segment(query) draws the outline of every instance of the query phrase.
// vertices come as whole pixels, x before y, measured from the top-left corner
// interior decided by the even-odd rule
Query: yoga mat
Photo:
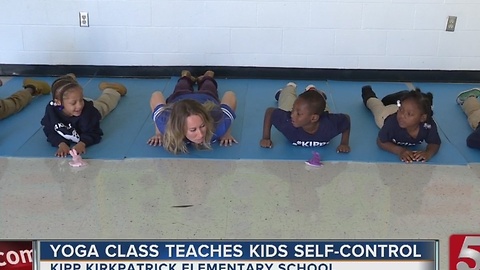
[[[237,117],[232,126],[232,135],[240,142],[230,147],[220,147],[217,143],[213,145],[213,150],[197,150],[192,147],[189,154],[172,155],[162,148],[149,146],[146,142],[155,133],[149,103],[151,93],[156,90],[162,91],[167,98],[172,92],[178,77],[166,79],[100,78],[78,78],[86,97],[97,98],[100,94],[98,84],[103,81],[118,82],[125,84],[128,90],[127,95],[122,98],[117,108],[102,121],[101,126],[105,134],[99,144],[87,148],[86,159],[160,158],[236,159],[281,160],[291,160],[306,161],[312,156],[312,151],[319,152],[323,161],[368,162],[400,162],[397,156],[382,150],[376,144],[378,129],[371,113],[364,105],[361,98],[361,87],[370,83],[379,98],[391,93],[409,88],[406,83],[396,82],[309,81],[297,81],[297,94],[301,93],[307,85],[313,84],[326,93],[328,105],[332,113],[345,113],[350,115],[352,125],[350,139],[351,152],[346,154],[336,153],[336,148],[340,142],[341,135],[337,136],[326,146],[313,148],[297,147],[290,144],[281,133],[272,127],[272,140],[275,146],[270,149],[261,148],[259,142],[262,137],[264,113],[267,108],[277,106],[274,96],[277,90],[285,86],[290,80],[234,79],[218,79],[220,97],[229,89],[236,93],[238,103],[236,111]],[[434,117],[438,124],[442,143],[439,153],[427,163],[441,165],[464,165],[470,162],[480,162],[480,152],[466,147],[465,140],[471,130],[461,109],[455,101],[458,92],[478,86],[473,84],[416,83],[412,84],[434,94]],[[51,100],[51,95],[36,97],[29,106],[17,114],[0,121],[0,156],[27,157],[52,157],[57,150],[47,142],[40,124],[47,103]],[[21,89],[23,78],[14,76],[0,88],[0,97],[4,98]],[[57,77],[36,77],[51,83]]]

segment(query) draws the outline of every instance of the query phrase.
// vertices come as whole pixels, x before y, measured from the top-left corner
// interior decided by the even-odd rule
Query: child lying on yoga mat
[[[46,95],[50,93],[50,87],[48,83],[31,79],[26,77],[23,82],[23,89],[16,92],[8,97],[4,99],[0,99],[0,120],[8,117],[20,111],[27,106],[31,102],[33,98],[39,95]],[[0,87],[4,84],[0,79]]]
[[[174,90],[174,91],[166,100],[161,92],[154,92],[151,97],[150,104],[152,111],[152,117],[155,123],[156,129],[155,135],[149,139],[147,143],[153,146],[163,145],[166,150],[175,154],[188,152],[187,145],[191,144],[200,149],[211,149],[211,143],[219,140],[221,145],[229,146],[237,142],[230,133],[231,125],[233,121],[236,117],[235,112],[237,102],[235,95],[232,91],[227,91],[220,101],[217,88],[218,86],[214,78],[214,72],[209,70],[204,75],[197,78],[193,77],[189,71],[183,70]],[[199,90],[195,93],[193,87],[196,81]]]
[[[306,90],[297,97],[296,92],[297,85],[291,81],[282,89],[277,93],[276,98],[278,101],[279,108],[268,108],[265,113],[263,131],[263,136],[260,142],[260,146],[266,148],[273,148],[273,143],[271,140],[271,125],[275,126],[293,145],[297,146],[310,147],[323,146],[329,143],[329,141],[338,135],[342,134],[340,145],[336,149],[338,153],[346,153],[350,152],[349,142],[350,130],[350,117],[346,114],[339,114],[329,113],[326,109],[326,97],[324,93],[319,91],[312,85],[307,86]]]
[[[473,148],[480,149],[480,130],[479,126],[480,118],[480,103],[477,98],[480,96],[480,89],[474,88],[459,93],[456,100],[458,104],[459,104],[466,115],[469,124],[474,131],[467,137],[466,141],[467,147]]]
[[[54,156],[65,157],[69,154],[70,149],[75,149],[78,154],[84,154],[88,146],[99,143],[104,133],[100,127],[100,120],[106,117],[111,111],[115,109],[121,97],[127,93],[127,89],[122,84],[101,82],[98,86],[102,92],[101,96],[95,100],[88,100],[83,97],[83,89],[78,83],[74,74],[67,74],[56,79],[52,84],[52,96],[53,100],[47,105],[44,116],[41,123],[48,142],[58,148]]]
[[[433,94],[429,93],[423,93],[418,89],[410,91],[402,91],[385,97],[382,103],[377,97],[371,86],[367,85],[362,88],[362,98],[365,106],[370,109],[380,130],[378,134],[377,141],[378,146],[382,149],[397,155],[403,162],[410,163],[414,161],[420,161],[424,162],[430,160],[438,151],[441,143],[436,124],[432,117]],[[424,140],[427,144],[425,150],[417,151],[409,150],[408,146],[413,146],[422,143]],[[398,96],[398,103],[394,101]]]

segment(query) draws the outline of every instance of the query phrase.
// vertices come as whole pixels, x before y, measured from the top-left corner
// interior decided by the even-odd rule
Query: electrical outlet
[[[79,12],[79,21],[80,27],[89,27],[89,16],[88,12]]]
[[[453,32],[455,30],[457,18],[456,16],[449,16],[447,20],[446,31]]]

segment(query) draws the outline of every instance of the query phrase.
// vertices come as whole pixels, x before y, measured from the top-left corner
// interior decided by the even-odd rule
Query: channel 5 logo
[[[480,270],[480,234],[472,234],[468,235],[460,234],[450,235],[449,247],[450,251],[450,257],[449,270]]]

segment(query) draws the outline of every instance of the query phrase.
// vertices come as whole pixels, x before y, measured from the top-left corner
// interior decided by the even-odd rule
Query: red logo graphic
[[[449,270],[480,270],[480,234],[475,235],[451,235],[449,243],[450,255]]]
[[[33,262],[32,241],[0,241],[0,270],[33,270]]]

